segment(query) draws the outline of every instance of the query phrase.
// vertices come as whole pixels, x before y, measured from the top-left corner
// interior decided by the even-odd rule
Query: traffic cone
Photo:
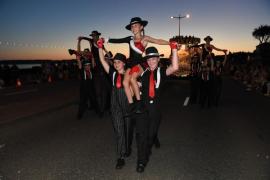
[[[52,81],[51,75],[49,75],[48,78],[48,83],[51,83]]]
[[[18,88],[22,86],[22,84],[19,78],[17,78],[16,81],[16,87]]]

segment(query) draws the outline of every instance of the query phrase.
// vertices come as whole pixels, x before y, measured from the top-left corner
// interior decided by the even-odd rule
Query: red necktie
[[[154,98],[155,94],[155,84],[154,75],[154,71],[151,71],[149,82],[149,97]]]
[[[116,85],[117,88],[121,88],[121,74],[118,74],[117,78]]]
[[[86,79],[90,79],[90,70],[86,70]]]

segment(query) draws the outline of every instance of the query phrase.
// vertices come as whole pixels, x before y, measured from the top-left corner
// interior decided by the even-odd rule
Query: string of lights
[[[66,47],[62,45],[52,44],[47,44],[43,43],[45,44],[39,43],[26,43],[22,42],[6,41],[1,41],[0,39],[0,49],[1,47],[12,48],[18,48],[16,47],[23,48],[42,48],[59,49],[67,49]]]

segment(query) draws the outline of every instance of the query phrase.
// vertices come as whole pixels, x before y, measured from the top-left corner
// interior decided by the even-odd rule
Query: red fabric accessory
[[[145,51],[145,48],[141,42],[141,41],[137,42],[134,42],[135,46],[143,52]]]
[[[136,72],[136,73],[140,72],[140,68],[139,65],[135,65],[137,66],[133,66],[130,71],[129,74],[130,75],[131,75]]]
[[[171,41],[170,44],[170,48],[173,49],[177,49],[177,42],[173,41]]]
[[[103,48],[104,38],[100,38],[97,42],[98,48]]]
[[[90,79],[90,70],[86,70],[85,73],[86,71],[86,79]]]
[[[151,71],[149,81],[149,97],[154,98],[155,96],[155,84],[154,75],[154,71]]]
[[[117,89],[118,88],[121,88],[122,84],[121,86],[122,83],[121,82],[121,74],[118,73],[116,84]]]

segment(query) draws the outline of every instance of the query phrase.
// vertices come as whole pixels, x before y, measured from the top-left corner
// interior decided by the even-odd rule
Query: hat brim
[[[89,36],[100,36],[102,34],[100,33],[96,33],[92,34],[89,34]]]
[[[149,58],[156,57],[161,58],[159,57],[164,57],[164,54],[158,54],[156,55],[147,55],[143,57],[143,60],[147,61]]]
[[[207,37],[205,38],[204,39],[205,42],[208,38],[210,41],[214,40],[210,37]]]
[[[105,56],[105,58],[111,60],[115,60],[111,57]]]
[[[142,25],[144,28],[148,23],[148,21],[146,21],[142,20],[144,21],[139,21],[131,23],[125,27],[127,30],[131,30],[131,26],[134,24],[138,23]]]

